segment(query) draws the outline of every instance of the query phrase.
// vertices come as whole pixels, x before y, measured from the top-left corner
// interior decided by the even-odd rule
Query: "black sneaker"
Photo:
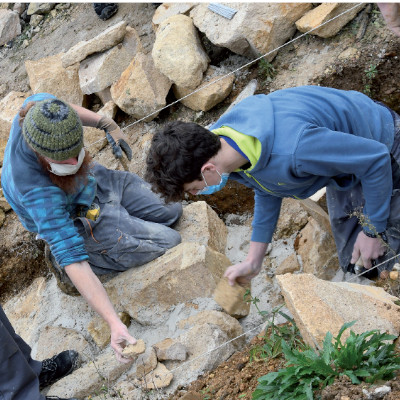
[[[48,267],[51,272],[53,272],[57,280],[57,283],[60,289],[66,294],[73,296],[79,296],[80,294],[68,276],[63,268],[58,264],[50,250],[49,246],[46,243],[45,250],[45,260]]]
[[[105,21],[106,20],[112,17],[118,10],[118,4],[114,3],[93,3],[94,9],[99,18]]]
[[[76,398],[71,398],[67,399],[63,398],[59,398],[58,396],[46,396],[45,399],[48,400],[79,400]]]
[[[71,372],[77,368],[79,359],[79,355],[76,351],[72,350],[66,350],[56,355],[49,359],[42,360],[42,369],[38,378],[39,378],[40,390],[52,384],[71,373]]]

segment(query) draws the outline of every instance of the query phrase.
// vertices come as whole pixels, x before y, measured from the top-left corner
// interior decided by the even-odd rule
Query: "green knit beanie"
[[[50,99],[35,103],[30,109],[26,115],[23,122],[22,133],[25,140],[33,149],[41,155],[56,161],[62,161],[73,157],[77,157],[83,146],[83,130],[80,118],[74,109],[64,102],[57,99]]]

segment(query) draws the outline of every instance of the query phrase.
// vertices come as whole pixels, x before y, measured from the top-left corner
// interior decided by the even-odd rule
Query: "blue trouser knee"
[[[44,396],[40,394],[38,377],[42,367],[42,363],[31,358],[31,349],[15,332],[3,310],[0,305],[0,400],[44,400]]]

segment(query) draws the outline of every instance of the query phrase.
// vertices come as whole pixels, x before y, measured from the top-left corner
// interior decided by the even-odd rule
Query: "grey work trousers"
[[[75,226],[84,239],[86,250],[89,256],[89,263],[93,271],[98,275],[124,271],[130,268],[142,265],[162,255],[167,250],[179,244],[181,240],[179,233],[170,227],[178,220],[182,213],[182,207],[180,203],[164,204],[160,197],[151,191],[149,184],[133,173],[122,171],[110,170],[96,163],[93,171],[97,181],[97,192],[94,202],[100,206],[100,215],[96,221],[83,218],[74,219]]]
[[[333,234],[337,249],[340,266],[344,272],[352,269],[350,264],[353,248],[358,235],[362,228],[356,216],[351,217],[348,215],[357,210],[362,210],[365,202],[362,190],[361,183],[349,190],[345,191],[341,191],[329,186],[327,187],[326,196],[329,215]],[[375,260],[376,264],[385,263],[377,267],[379,273],[385,270],[392,270],[394,264],[400,262],[400,257],[392,258],[400,252],[400,147],[400,116],[392,112],[395,124],[395,133],[394,142],[391,151],[393,188],[390,206],[390,213],[385,233],[388,239],[388,250],[385,255]]]
[[[0,305],[0,400],[44,400],[44,396],[40,394],[38,377],[42,368],[42,363],[31,358],[31,349],[14,330],[3,310]]]

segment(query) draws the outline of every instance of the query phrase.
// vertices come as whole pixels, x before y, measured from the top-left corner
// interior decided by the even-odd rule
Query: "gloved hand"
[[[127,142],[127,137],[118,126],[111,118],[105,117],[104,116],[97,122],[96,128],[103,129],[106,133],[106,137],[109,143],[111,144],[113,153],[119,160],[122,156],[122,151],[124,151],[129,161],[132,159],[132,151],[130,147]]]
[[[362,261],[365,268],[368,269],[372,267],[372,261],[385,254],[386,250],[385,244],[381,237],[373,238],[366,236],[362,230],[358,235],[353,249],[352,256],[350,263],[355,264],[361,256]]]

